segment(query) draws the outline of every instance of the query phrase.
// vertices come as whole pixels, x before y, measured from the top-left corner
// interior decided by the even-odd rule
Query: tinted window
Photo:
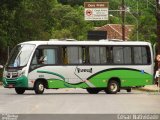
[[[142,54],[141,47],[134,47],[134,63],[137,64],[142,64]]]
[[[131,64],[132,62],[131,49],[131,47],[125,47],[123,48],[124,56],[124,64]]]
[[[56,64],[57,62],[57,49],[52,49],[48,48],[42,49],[44,48],[40,49],[37,49],[33,58],[32,63],[33,64]]]
[[[124,62],[124,60],[123,57],[124,59],[123,54],[123,47],[113,47],[113,63],[116,64],[123,64]]]
[[[134,63],[137,64],[149,64],[150,62],[150,55],[148,51],[147,52],[147,47],[135,47],[133,48],[134,54],[133,52],[134,56]]]
[[[82,64],[82,59],[83,61],[82,56],[82,47],[67,47],[66,49],[66,53],[67,57],[66,55],[67,63],[68,64]]]
[[[107,54],[106,47],[102,47],[92,46],[90,47],[89,48],[89,63],[92,64],[103,64],[107,63]]]
[[[89,63],[92,64],[99,64],[100,63],[100,59],[99,56],[100,58],[99,51],[100,53],[99,47],[89,47]]]

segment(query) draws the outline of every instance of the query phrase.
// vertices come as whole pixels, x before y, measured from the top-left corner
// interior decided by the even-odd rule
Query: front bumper
[[[3,78],[3,86],[6,88],[13,88],[20,87],[27,88],[28,86],[28,80],[26,76],[20,76],[22,77],[13,78],[9,79],[11,78]]]

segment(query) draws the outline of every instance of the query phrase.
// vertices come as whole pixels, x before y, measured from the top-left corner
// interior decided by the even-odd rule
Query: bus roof
[[[101,41],[29,41],[21,43],[19,44],[35,44],[36,46],[43,45],[150,45],[150,44],[149,42],[139,41],[108,41],[105,40]]]

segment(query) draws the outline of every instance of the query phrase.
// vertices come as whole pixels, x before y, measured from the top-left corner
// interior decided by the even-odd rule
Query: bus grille
[[[16,81],[14,80],[7,80],[5,81],[9,84],[15,85],[16,83]]]
[[[16,72],[8,72],[6,76],[8,78],[17,78],[18,77],[18,73]]]

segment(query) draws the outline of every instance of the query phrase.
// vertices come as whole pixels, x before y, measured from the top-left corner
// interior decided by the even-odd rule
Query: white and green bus
[[[34,90],[36,94],[42,94],[45,89],[73,88],[82,88],[87,90],[91,94],[96,94],[103,90],[109,94],[115,94],[121,90],[119,89],[124,89],[131,93],[131,88],[135,87],[139,87],[147,85],[153,84],[153,56],[151,44],[147,42],[132,42],[112,41],[102,40],[100,41],[34,41],[24,42],[17,45],[13,50],[11,54],[9,59],[6,64],[3,75],[3,86],[6,88],[15,88],[16,94],[23,94],[27,90]]]

